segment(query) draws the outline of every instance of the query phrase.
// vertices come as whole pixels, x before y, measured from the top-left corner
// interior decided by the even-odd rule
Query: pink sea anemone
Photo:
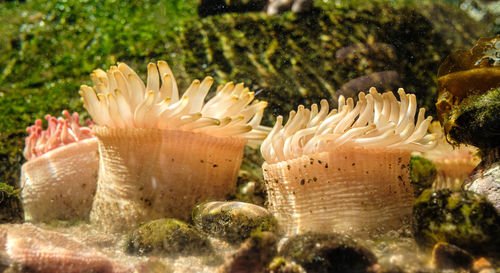
[[[412,211],[413,191],[410,184],[408,170],[411,150],[430,150],[435,144],[435,135],[426,133],[432,117],[425,118],[425,109],[419,109],[417,121],[414,120],[417,108],[415,95],[405,93],[403,89],[398,90],[400,101],[391,92],[379,93],[372,87],[369,94],[359,93],[359,100],[355,105],[352,99],[339,98],[338,108],[330,111],[326,100],[321,100],[321,110],[314,104],[309,110],[300,105],[296,112],[292,111],[286,125],[282,125],[283,118],[279,116],[275,125],[261,146],[261,151],[264,158],[263,170],[270,208],[277,218],[284,234],[291,235],[307,231],[330,232],[334,231],[367,233],[382,231],[398,227],[411,217]]]
[[[48,125],[46,130],[43,129],[41,120],[36,120],[35,124],[27,128],[28,135],[25,142],[24,156],[28,161],[22,166],[21,179],[22,196],[26,220],[39,221],[47,221],[55,219],[73,219],[77,218],[84,219],[88,217],[97,183],[98,158],[98,143],[89,127],[81,126],[79,122],[79,116],[76,112],[72,115],[65,110],[62,117],[58,118],[46,115]]]
[[[146,85],[133,70],[122,62],[106,71],[98,69],[91,74],[95,87],[82,86],[80,91],[85,107],[97,124],[94,131],[99,140],[99,147],[101,162],[97,191],[91,214],[91,220],[107,231],[120,231],[128,229],[140,222],[162,217],[189,218],[193,206],[202,201],[223,198],[234,190],[238,170],[242,161],[243,149],[248,140],[257,141],[264,138],[268,132],[260,125],[266,102],[253,101],[255,95],[241,84],[228,83],[218,88],[214,96],[206,102],[205,98],[213,82],[213,78],[207,77],[201,82],[196,79],[184,93],[180,96],[173,73],[166,62],[161,61],[156,64],[149,63]]]

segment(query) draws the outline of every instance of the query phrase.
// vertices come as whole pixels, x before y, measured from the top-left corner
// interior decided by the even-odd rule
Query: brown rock
[[[273,257],[276,255],[277,251],[276,239],[273,233],[269,232],[262,232],[253,235],[243,243],[239,249],[222,265],[217,269],[217,273],[254,273],[265,272],[266,267]]]
[[[435,244],[432,254],[432,262],[435,268],[440,270],[449,269],[455,270],[459,269],[470,270],[472,269],[472,265],[473,259],[469,253],[454,245],[442,242]]]

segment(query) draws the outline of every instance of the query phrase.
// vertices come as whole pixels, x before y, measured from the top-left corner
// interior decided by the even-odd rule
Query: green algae
[[[218,85],[229,80],[242,81],[253,90],[263,90],[256,98],[268,101],[270,111],[265,120],[269,125],[276,114],[284,114],[293,109],[299,104],[311,105],[318,102],[323,98],[329,98],[335,102],[335,91],[348,81],[369,73],[390,70],[398,71],[401,76],[404,87],[415,92],[425,92],[417,97],[432,110],[432,93],[436,91],[434,85],[434,74],[429,72],[437,69],[439,57],[447,52],[439,37],[432,32],[432,26],[426,18],[417,13],[405,8],[396,9],[385,5],[374,5],[368,9],[338,8],[327,12],[317,9],[305,15],[268,16],[262,13],[232,14],[210,17],[186,25],[186,31],[181,43],[186,56],[185,61],[186,72],[193,78],[200,78],[207,74],[216,75],[215,81]],[[335,56],[336,50],[355,44],[363,44],[372,41],[394,45],[396,57],[389,63],[386,58],[379,58],[375,55],[361,55],[356,58],[357,65],[347,62],[338,61]],[[417,60],[411,63],[406,61],[408,55],[414,56]]]
[[[499,146],[498,137],[500,133],[500,120],[497,118],[500,111],[500,87],[490,90],[483,94],[470,96],[463,100],[462,103],[454,107],[446,118],[447,122],[451,122],[452,124],[448,137],[456,143],[463,143],[473,145],[485,151]]]
[[[410,160],[410,178],[414,191],[414,196],[417,197],[426,189],[431,187],[437,175],[437,171],[436,167],[433,162],[429,160],[419,156],[412,156]]]
[[[212,247],[208,239],[203,236],[193,227],[177,219],[168,218],[155,220],[141,224],[127,235],[126,252],[133,254],[144,255],[150,254],[161,255],[173,255],[206,254],[211,252]]]
[[[20,221],[23,217],[22,214],[22,210],[19,192],[20,190],[10,185],[0,182],[0,223]]]
[[[499,256],[498,247],[500,243],[500,232],[498,229],[500,222],[500,217],[491,203],[488,202],[484,197],[472,192],[452,192],[448,189],[435,192],[429,189],[423,192],[415,202],[414,209],[414,233],[417,243],[424,248],[431,248],[438,242],[447,242],[456,245],[469,251],[472,253],[491,256]]]

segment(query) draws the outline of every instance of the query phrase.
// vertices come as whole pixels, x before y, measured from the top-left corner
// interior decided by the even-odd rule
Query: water
[[[325,264],[311,265],[281,251],[285,236],[280,225],[294,223],[292,230],[348,233],[360,245],[348,245],[368,261],[371,254],[378,259],[362,270],[373,272],[398,268],[405,272],[432,271],[444,257],[431,254],[435,243],[443,240],[464,249],[475,264],[483,257],[498,270],[498,213],[488,201],[498,206],[496,169],[498,158],[494,137],[498,132],[498,104],[498,45],[487,49],[468,69],[484,68],[484,74],[465,79],[474,98],[468,100],[437,84],[438,69],[447,56],[460,49],[470,50],[480,37],[493,37],[500,32],[500,1],[290,1],[199,1],[63,1],[43,1],[0,2],[0,92],[1,132],[0,231],[0,269],[9,272],[87,272],[216,272],[249,272],[260,267],[293,267],[293,261],[312,272],[333,270]],[[356,193],[341,187],[342,182],[352,186],[366,178],[355,178],[354,173],[372,171],[363,167],[359,150],[351,153],[353,162],[334,158],[334,140],[358,126],[363,109],[378,118],[369,121],[378,126],[341,143],[346,146],[378,142],[360,139],[381,135],[389,127],[405,141],[416,128],[397,125],[416,124],[419,107],[425,108],[425,116],[439,118],[451,140],[480,147],[484,161],[476,171],[488,173],[488,177],[474,185],[483,196],[466,192],[456,182],[450,191],[431,192],[436,169],[418,169],[422,174],[413,173],[401,162],[383,164],[385,168],[400,167],[396,176],[380,171],[374,187],[361,183]],[[278,126],[264,146],[270,159],[309,161],[312,156],[303,150],[320,131],[328,136],[318,140],[314,153],[331,167],[326,173],[332,174],[334,166],[346,170],[333,187],[342,194],[326,201],[327,205],[360,192],[386,192],[388,200],[398,199],[392,192],[404,182],[431,191],[406,194],[418,202],[401,204],[405,211],[393,231],[373,229],[366,233],[352,232],[372,225],[356,226],[376,201],[378,220],[396,214],[381,197],[341,204],[345,209],[320,208],[314,198],[328,199],[330,178],[312,172],[316,165],[299,166],[296,177],[287,178],[287,162],[275,178],[261,169],[264,161],[258,148],[281,114],[285,126],[292,110],[295,117],[280,134]],[[191,212],[193,205],[216,200],[241,200],[264,207],[276,216],[277,226],[256,224],[248,219],[248,211],[237,206],[227,214],[206,216],[210,232],[192,226]],[[396,116],[411,116],[412,121],[383,122],[383,101],[368,88],[376,86],[378,93],[393,91],[400,105],[406,105],[396,90],[403,87],[411,103]],[[81,142],[79,135],[89,128],[96,134],[100,144],[84,154],[82,147],[73,152],[57,153],[57,148]],[[168,225],[136,231],[143,235],[131,240],[130,232],[145,221],[171,217],[185,221],[189,226]],[[320,124],[331,110],[358,105],[361,111],[352,114],[352,120],[339,119],[342,129],[330,118],[330,127]],[[79,124],[61,119],[49,125],[44,116],[59,117],[64,109],[79,113]],[[256,234],[244,244],[245,230],[274,231],[276,236]],[[461,265],[453,253],[445,251],[452,261],[450,268],[471,270],[471,264]],[[42,122],[31,129],[30,151],[24,152],[26,129],[38,119]],[[136,254],[127,250],[131,243],[155,246]],[[426,134],[411,143],[432,144],[433,134]],[[323,224],[336,212],[345,224]],[[241,239],[231,243],[217,235],[228,232]],[[365,96],[357,93],[363,92],[378,105],[369,112]],[[355,268],[363,263],[351,257],[344,268]],[[200,245],[210,245],[210,252],[199,254]],[[459,53],[456,67],[469,61]],[[391,131],[377,141],[391,142]],[[404,162],[410,161],[411,148],[405,150]],[[320,102],[323,98],[329,102],[323,111]],[[285,141],[295,132],[301,136]],[[243,150],[244,139],[248,139],[248,147]],[[304,205],[302,197],[314,205]],[[317,243],[331,247],[330,241]],[[320,258],[335,260],[335,255]]]

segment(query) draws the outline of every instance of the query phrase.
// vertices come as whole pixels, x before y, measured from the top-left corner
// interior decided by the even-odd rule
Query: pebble
[[[143,223],[133,230],[127,235],[126,248],[126,252],[130,254],[143,255],[153,254],[156,255],[194,255],[210,253],[212,247],[210,243],[198,230],[184,222],[176,219],[168,218],[163,218]]]
[[[441,270],[451,269],[454,270],[458,270],[462,269],[468,271],[472,269],[473,258],[469,253],[462,249],[454,245],[446,243],[440,242],[435,245],[432,254],[432,262],[435,268]]]
[[[275,235],[270,232],[262,232],[253,235],[245,241],[243,243],[238,250],[217,269],[217,273],[244,273],[263,272],[269,263],[277,253],[277,241]]]
[[[199,205],[193,210],[193,222],[198,229],[213,236],[227,241],[231,243],[238,243],[249,237],[253,231],[268,231],[275,232],[277,223],[275,219],[269,211],[262,207],[248,203],[235,201],[225,202],[210,202]]]
[[[312,232],[294,236],[287,240],[282,247],[279,254],[285,258],[294,261],[302,266],[308,272],[327,272],[332,273],[339,272],[372,272],[377,260],[374,254],[368,249],[345,235],[334,233],[312,233]]]

